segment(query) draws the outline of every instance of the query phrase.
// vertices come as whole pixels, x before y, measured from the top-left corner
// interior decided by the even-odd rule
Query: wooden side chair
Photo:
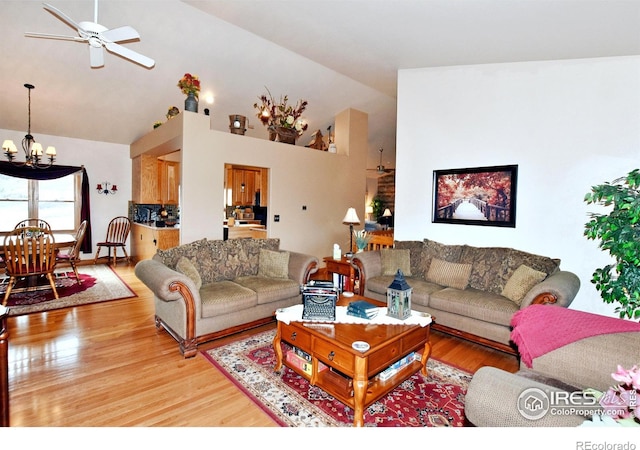
[[[367,246],[367,250],[371,251],[374,250],[379,250],[383,248],[393,248],[394,244],[394,236],[393,231],[382,230],[384,231],[377,231],[368,233],[370,239]]]
[[[93,264],[96,264],[100,254],[102,247],[106,247],[108,251],[108,257],[110,261],[112,257],[111,253],[113,249],[113,259],[112,259],[114,266],[117,262],[117,249],[121,248],[127,263],[130,263],[130,259],[126,249],[126,243],[131,227],[131,220],[127,217],[123,216],[119,216],[112,219],[109,223],[105,240],[97,243],[97,249]]]
[[[86,231],[87,225],[87,220],[84,220],[80,225],[75,235],[75,241],[73,246],[67,249],[59,250],[56,256],[57,267],[71,266],[75,274],[78,284],[82,284],[77,268],[77,263],[80,259],[79,254]]]
[[[55,241],[50,229],[30,227],[27,233],[24,227],[13,230],[4,237],[4,251],[6,267],[6,272],[10,277],[2,304],[5,306],[13,288],[18,279],[45,275],[48,279],[56,299],[59,299],[53,275],[56,263],[56,255]]]
[[[47,221],[40,219],[32,218],[28,218],[30,219],[25,219],[21,221],[16,224],[15,229],[20,228],[41,228],[51,230],[51,226]]]

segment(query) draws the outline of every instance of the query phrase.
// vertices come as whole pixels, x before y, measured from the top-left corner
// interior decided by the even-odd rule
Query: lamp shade
[[[389,208],[386,208],[384,211],[382,216],[385,217],[391,217],[392,215],[392,214]]]
[[[344,225],[345,224],[360,224],[360,221],[357,215],[355,208],[351,207],[349,207],[347,212],[343,220]]]
[[[373,206],[369,205],[370,206],[366,206],[366,211],[364,211],[368,214],[372,214],[374,212],[373,210]]]

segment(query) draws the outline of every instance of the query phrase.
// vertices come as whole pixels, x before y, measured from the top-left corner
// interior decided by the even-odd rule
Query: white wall
[[[90,199],[93,249],[91,254],[80,253],[81,259],[93,259],[96,249],[95,243],[105,238],[108,223],[113,217],[128,214],[128,202],[131,196],[131,160],[129,156],[129,146],[109,143],[76,139],[64,137],[40,134],[36,132],[33,136],[45,146],[52,145],[56,147],[57,153],[55,164],[75,166],[84,166],[87,172],[91,193]],[[100,195],[95,188],[97,184],[107,181],[118,186],[118,193],[114,195]],[[19,145],[26,131],[0,130],[0,135],[5,139],[11,139]],[[17,159],[24,162],[24,156],[19,148]],[[107,256],[103,249],[102,255]],[[17,217],[16,222],[22,219]]]
[[[318,257],[322,267],[322,257],[331,256],[333,244],[338,243],[346,253],[349,242],[349,226],[341,224],[348,207],[354,206],[364,225],[364,203],[366,184],[365,174],[368,130],[368,118],[366,113],[349,109],[336,115],[335,132],[338,154],[269,141],[266,130],[262,139],[211,130],[208,118],[202,114],[183,113],[131,145],[131,156],[150,151],[157,153],[181,150],[181,194],[180,211],[181,243],[188,243],[200,239],[222,239],[224,212],[224,163],[264,167],[269,169],[269,187],[267,237],[279,238],[281,248],[310,254]],[[274,215],[280,215],[280,222],[274,222]]]
[[[610,257],[582,235],[589,212],[598,210],[582,201],[591,186],[620,177],[639,166],[640,138],[640,57],[611,58],[413,69],[399,71],[396,192],[396,240],[429,238],[445,243],[461,243],[479,246],[506,246],[561,259],[561,267],[577,274],[583,284],[571,307],[612,316],[614,305],[604,304],[590,279],[594,269],[610,262]],[[498,165],[515,164],[519,166],[517,193],[516,228],[505,228],[432,223],[432,170]]]

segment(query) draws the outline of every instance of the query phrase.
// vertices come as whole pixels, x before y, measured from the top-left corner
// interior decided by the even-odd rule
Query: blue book
[[[349,303],[348,307],[347,312],[352,312],[352,315],[357,315],[364,318],[371,318],[376,316],[378,312],[378,307],[364,300],[357,300]]]

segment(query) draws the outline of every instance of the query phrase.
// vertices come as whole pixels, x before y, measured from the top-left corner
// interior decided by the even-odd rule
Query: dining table
[[[71,247],[75,244],[76,238],[74,234],[53,232],[53,236],[56,248],[59,249],[64,248]]]

